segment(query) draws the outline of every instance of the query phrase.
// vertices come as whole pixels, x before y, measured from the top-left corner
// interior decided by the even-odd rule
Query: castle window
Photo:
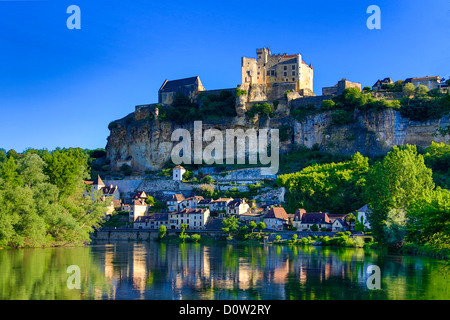
[[[292,78],[292,81],[295,81],[295,78]]]
[[[287,70],[287,66],[284,66],[284,70]]]
[[[292,76],[295,76],[295,71],[293,71],[292,74]]]
[[[284,72],[284,76],[287,76],[287,72]]]
[[[292,70],[295,70],[295,65],[292,65]]]

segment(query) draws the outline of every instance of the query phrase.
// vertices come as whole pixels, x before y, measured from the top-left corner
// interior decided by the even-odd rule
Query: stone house
[[[264,218],[264,223],[266,224],[266,228],[269,229],[276,230],[280,231],[284,229],[285,225],[289,224],[289,217],[284,208],[282,207],[273,207],[268,210],[268,211]]]
[[[226,214],[227,207],[228,203],[232,201],[234,199],[232,198],[220,198],[216,200],[212,200],[210,203],[209,210],[212,212],[218,212],[224,214],[222,215]]]
[[[182,209],[195,209],[198,207],[198,203],[204,198],[201,196],[191,196],[193,197],[186,198],[180,202],[179,207]]]
[[[239,215],[239,220],[247,225],[249,225],[250,222],[253,221],[257,224],[263,221],[265,217],[265,214],[256,212],[257,213],[251,212],[247,212]]]
[[[185,198],[182,194],[174,194],[166,203],[168,207],[169,212],[173,212],[178,211],[181,209],[181,204]]]
[[[193,77],[168,81],[167,78],[160,88],[158,92],[158,103],[166,105],[172,104],[177,94],[181,94],[187,97],[192,100],[195,99],[196,95],[200,92],[205,90],[198,76]]]
[[[226,208],[226,212],[227,216],[234,215],[238,215],[238,216],[249,211],[250,207],[248,203],[245,200],[241,199],[234,199],[228,203]]]
[[[203,199],[199,200],[197,204],[197,208],[208,208],[209,210],[210,206],[210,203],[214,200],[212,199]]]
[[[294,215],[293,222],[293,226],[299,231],[310,231],[311,226],[317,225],[318,229],[326,228],[327,230],[331,229],[332,222],[331,222],[329,217],[327,213],[317,212],[307,212],[303,209],[297,209]]]
[[[187,224],[187,229],[205,229],[205,226],[210,215],[209,209],[184,209],[177,212],[172,212],[168,214],[168,227],[171,229],[181,229],[181,224]]]
[[[168,213],[157,213],[147,216],[140,216],[135,220],[134,224],[134,228],[139,229],[159,229],[160,225],[165,225],[167,229],[168,225]]]
[[[440,88],[441,80],[442,79],[438,76],[428,76],[424,77],[417,77],[408,79],[408,82],[411,82],[416,88],[420,85],[424,85],[426,87],[430,90],[436,89]]]
[[[97,179],[84,181],[85,184],[91,186],[90,191],[85,191],[84,194],[86,196],[92,195],[90,196],[93,197],[95,192],[99,190],[103,191],[102,192],[101,200],[104,201],[108,199],[120,200],[120,193],[117,185],[115,186],[111,185],[107,186],[105,184],[99,175],[97,175]]]
[[[394,84],[394,81],[389,77],[386,78],[377,80],[377,82],[372,86],[372,90],[375,91],[382,91],[383,88],[382,88],[384,84]]]
[[[348,223],[344,220],[340,218],[338,218],[333,221],[331,225],[331,231],[334,232],[347,231],[348,229]]]
[[[361,91],[361,83],[353,82],[349,81],[344,78],[344,79],[340,80],[335,86],[331,87],[323,87],[322,90],[322,95],[325,96],[336,96],[341,95],[344,91],[345,89],[350,88],[355,88]]]
[[[134,222],[138,217],[142,216],[146,216],[148,212],[148,205],[144,202],[146,201],[136,200],[132,200],[130,204],[128,204],[129,208],[129,222]]]

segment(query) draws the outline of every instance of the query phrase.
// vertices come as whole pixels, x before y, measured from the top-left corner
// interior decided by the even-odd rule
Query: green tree
[[[415,95],[418,96],[424,96],[428,93],[429,89],[424,85],[418,85],[415,89]]]
[[[378,241],[382,243],[386,241],[385,226],[389,212],[394,209],[407,210],[414,199],[421,198],[424,193],[433,189],[434,185],[432,177],[432,171],[425,166],[423,155],[418,154],[416,146],[406,145],[404,148],[394,147],[381,162],[376,163],[368,172],[365,190],[365,199],[372,211],[368,218],[372,228],[372,230]]]
[[[196,243],[200,241],[199,240],[201,239],[201,236],[198,234],[193,234],[191,237],[192,241]]]
[[[161,225],[159,228],[158,233],[158,238],[160,239],[164,238],[165,234],[166,236],[167,230],[167,229],[165,225]]]
[[[403,85],[403,89],[402,90],[405,95],[409,97],[413,95],[415,91],[415,86],[411,83],[407,83]]]
[[[233,215],[227,218],[222,221],[222,230],[230,236],[231,236],[237,232],[239,226],[238,223],[238,218],[234,215]]]
[[[261,221],[261,222],[258,223],[257,226],[260,232],[265,229],[266,229],[266,225],[265,223]]]
[[[254,230],[256,227],[257,229],[257,225],[255,221],[250,221],[249,224],[249,229],[250,227],[252,234]]]

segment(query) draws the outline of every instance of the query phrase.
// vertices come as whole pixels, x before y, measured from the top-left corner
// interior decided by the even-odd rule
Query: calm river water
[[[62,299],[148,299],[159,300],[188,299],[192,300],[213,299],[219,300],[252,299],[275,300],[304,299],[450,299],[450,266],[441,261],[424,257],[380,255],[374,250],[362,249],[274,246],[243,246],[223,244],[208,245],[187,243],[125,242],[110,243],[95,242],[86,247],[10,250],[0,250],[0,300],[43,299],[47,300]],[[381,273],[381,290],[369,290],[366,281],[370,275],[366,269],[371,265],[379,266]],[[76,283],[75,273],[68,273],[68,266],[79,266],[81,289],[69,289],[67,285]]]

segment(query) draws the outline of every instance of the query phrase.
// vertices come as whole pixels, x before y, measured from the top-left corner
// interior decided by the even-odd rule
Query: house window
[[[292,76],[295,76],[295,71],[293,71],[292,74]]]
[[[287,72],[284,72],[284,76],[287,76]]]

